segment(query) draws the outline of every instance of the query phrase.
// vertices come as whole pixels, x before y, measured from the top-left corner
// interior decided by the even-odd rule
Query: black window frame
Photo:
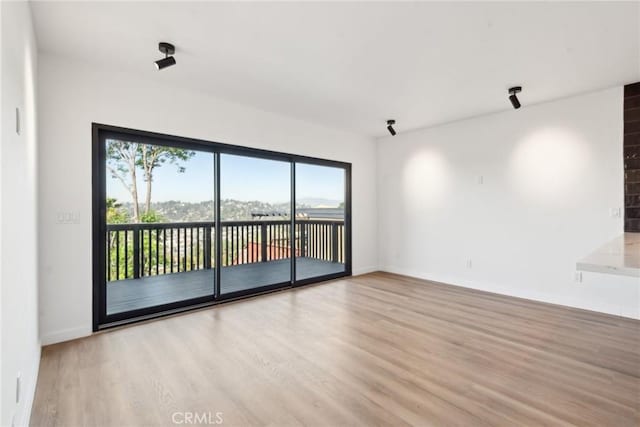
[[[287,289],[352,275],[352,202],[351,163],[280,152],[192,138],[134,129],[92,122],[92,218],[93,332],[115,326],[200,308],[283,289]],[[224,294],[220,293],[220,250],[221,238],[216,231],[216,273],[214,291],[212,295],[124,312],[107,315],[106,308],[106,177],[106,152],[105,141],[109,138],[122,138],[144,143],[189,149],[212,153],[214,157],[215,195],[215,216],[216,230],[220,230],[220,154],[229,154],[289,162],[291,166],[291,231],[295,230],[295,168],[297,163],[334,167],[344,169],[345,173],[345,268],[343,272],[300,280],[296,280],[296,256],[291,256],[291,281],[247,290]],[[292,239],[291,253],[295,254],[295,239]]]

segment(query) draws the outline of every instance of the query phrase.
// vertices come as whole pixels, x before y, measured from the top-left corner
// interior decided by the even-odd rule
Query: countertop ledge
[[[640,233],[625,233],[604,245],[577,263],[577,270],[636,277],[640,277]]]

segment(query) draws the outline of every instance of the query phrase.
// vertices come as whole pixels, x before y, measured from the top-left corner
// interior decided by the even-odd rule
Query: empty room
[[[205,1],[66,1],[0,0],[0,426],[116,427],[213,425],[244,426],[640,426],[640,1],[605,2]]]

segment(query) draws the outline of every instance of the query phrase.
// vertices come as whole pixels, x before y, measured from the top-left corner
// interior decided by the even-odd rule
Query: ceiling
[[[640,2],[609,3],[504,3],[328,2],[312,3],[178,2],[31,2],[40,50],[89,62],[105,68],[123,70],[173,85],[204,91],[224,99],[371,136],[386,135],[385,119],[396,118],[399,132],[511,108],[507,98],[507,87],[518,84],[525,87],[520,97],[523,106],[640,80]],[[175,43],[177,66],[158,72],[152,62],[161,57],[156,47],[159,40]]]

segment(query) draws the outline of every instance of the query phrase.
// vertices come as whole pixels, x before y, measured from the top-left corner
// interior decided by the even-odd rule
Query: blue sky
[[[221,195],[223,199],[233,199],[245,201],[256,200],[271,203],[279,203],[288,202],[290,198],[290,163],[222,154],[221,159]],[[185,168],[185,173],[178,173],[176,165],[166,164],[155,170],[152,193],[152,201],[156,202],[161,201],[176,200],[188,202],[199,202],[214,199],[213,153],[197,152],[195,156],[183,164]],[[319,198],[333,200],[340,202],[344,201],[344,170],[341,169],[298,163],[296,167],[297,199]],[[132,199],[120,181],[107,175],[107,196],[126,202]],[[140,170],[138,176],[139,201],[143,201],[145,196],[145,184]]]

